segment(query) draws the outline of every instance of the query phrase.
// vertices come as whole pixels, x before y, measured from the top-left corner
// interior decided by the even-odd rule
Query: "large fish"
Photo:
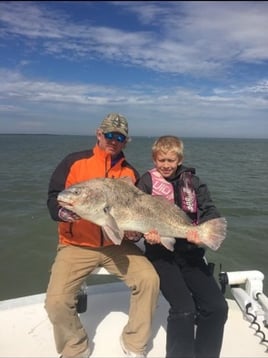
[[[168,249],[174,251],[175,238],[187,238],[187,233],[191,230],[195,229],[201,242],[206,246],[213,250],[217,250],[225,238],[227,223],[224,217],[212,219],[199,225],[193,225],[187,215],[177,206],[171,203],[163,197],[149,195],[136,187],[129,180],[125,178],[114,179],[110,178],[96,178],[73,185],[59,193],[57,200],[61,206],[70,210],[78,215],[83,219],[90,221],[102,227],[104,234],[108,236],[115,244],[119,245],[123,239],[124,231],[137,231],[142,233],[146,233],[155,228],[161,237],[161,243]]]

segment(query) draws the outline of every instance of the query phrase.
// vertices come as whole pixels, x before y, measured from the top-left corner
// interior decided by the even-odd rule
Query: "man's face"
[[[127,138],[125,136],[118,132],[112,132],[106,133],[104,134],[101,130],[97,130],[97,137],[100,148],[104,150],[113,156],[115,156],[119,154],[125,146],[127,142]]]

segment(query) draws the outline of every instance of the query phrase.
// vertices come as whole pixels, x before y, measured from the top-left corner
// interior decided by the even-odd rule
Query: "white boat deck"
[[[2,327],[0,337],[0,357],[47,357],[60,357],[55,349],[52,328],[44,308],[44,294],[29,296],[0,302],[0,320]],[[91,341],[92,357],[103,358],[124,357],[119,342],[121,331],[127,320],[129,297],[129,291],[123,283],[117,283],[101,284],[88,287],[88,307],[86,313],[81,314],[81,319]],[[229,309],[229,317],[225,327],[225,331],[221,357],[254,358],[268,357],[267,348],[267,343],[260,344],[262,336],[255,333],[255,329],[249,322],[244,319],[241,311],[235,301],[228,299]],[[148,357],[160,358],[165,357],[165,334],[168,305],[161,295],[154,319],[152,338],[149,343],[148,352]]]

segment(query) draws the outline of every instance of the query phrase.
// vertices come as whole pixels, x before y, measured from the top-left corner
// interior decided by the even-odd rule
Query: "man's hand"
[[[157,230],[155,229],[153,229],[148,232],[144,234],[144,237],[146,241],[150,244],[159,244],[161,243],[160,238],[161,238]]]
[[[59,218],[65,222],[73,222],[77,220],[81,219],[78,215],[73,212],[69,210],[64,208],[60,208],[59,212],[58,213]]]
[[[124,234],[124,239],[131,240],[129,241],[137,242],[143,237],[143,233],[136,231],[125,231]]]

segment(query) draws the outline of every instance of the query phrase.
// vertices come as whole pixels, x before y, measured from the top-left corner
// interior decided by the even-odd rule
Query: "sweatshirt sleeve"
[[[201,223],[209,220],[215,218],[220,217],[221,215],[219,211],[216,207],[213,201],[209,190],[206,184],[201,181],[198,176],[194,176],[193,179],[193,183],[196,191],[198,208],[198,222]]]
[[[70,164],[68,158],[69,157],[66,157],[60,162],[52,174],[52,175],[49,182],[48,190],[47,205],[51,218],[56,221],[63,221],[59,218],[58,214],[60,209],[61,208],[59,204],[58,205],[57,197],[60,192],[65,189],[65,185],[70,168]]]
[[[140,179],[137,181],[136,185],[139,189],[148,194],[152,194],[152,180],[151,176],[149,172],[146,172],[146,173],[142,175]]]

